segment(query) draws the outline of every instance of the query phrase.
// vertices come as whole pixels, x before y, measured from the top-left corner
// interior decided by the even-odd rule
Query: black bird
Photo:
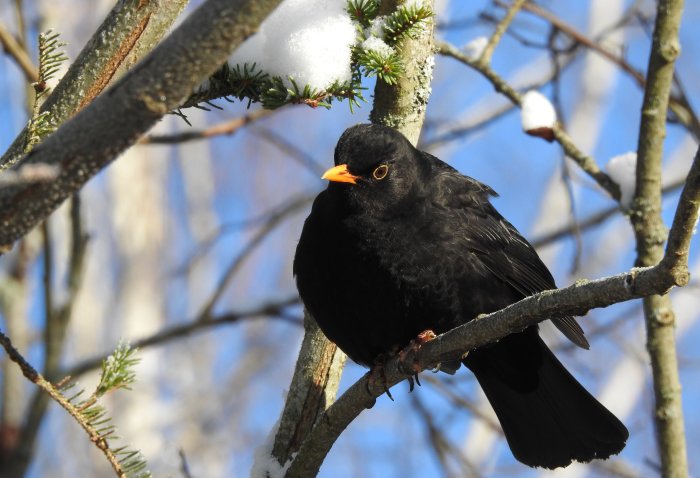
[[[366,366],[406,345],[426,328],[441,334],[482,314],[498,310],[536,292],[556,288],[553,277],[530,244],[495,210],[488,198],[497,194],[488,186],[460,173],[434,156],[416,149],[401,133],[384,126],[362,124],[345,130],[335,149],[335,165],[322,176],[330,181],[327,189],[318,195],[307,218],[295,253],[294,270],[300,297],[325,334],[356,362]],[[551,468],[567,466],[572,460],[587,462],[595,458],[604,459],[622,450],[628,437],[627,428],[569,373],[540,338],[536,326],[469,353],[463,362],[475,375],[495,411],[514,457],[528,466]],[[554,324],[578,346],[589,348],[583,332],[572,316],[553,319]]]

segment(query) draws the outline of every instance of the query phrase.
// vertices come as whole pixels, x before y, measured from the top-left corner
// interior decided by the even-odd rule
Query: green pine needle
[[[361,50],[357,52],[357,63],[361,66],[364,71],[365,76],[369,77],[376,76],[381,80],[388,84],[395,84],[404,71],[403,64],[399,56],[395,53],[386,54],[375,50]]]
[[[207,87],[196,90],[181,108],[196,107],[208,110],[206,103],[210,106],[213,99],[230,96],[248,100],[248,106],[253,103],[262,103],[264,108],[275,109],[288,104],[305,104],[314,108],[319,107],[330,108],[334,100],[342,101],[347,98],[351,111],[365,101],[362,95],[361,77],[375,77],[388,84],[395,84],[404,72],[404,66],[398,54],[363,50],[360,45],[367,39],[365,31],[378,15],[380,0],[347,0],[346,10],[357,26],[358,34],[352,57],[352,79],[344,84],[334,84],[321,91],[305,85],[301,87],[292,77],[285,80],[280,77],[272,76],[258,68],[256,64],[245,64],[233,66],[226,64],[210,77]],[[395,12],[387,16],[383,27],[385,40],[390,47],[405,37],[415,35],[434,14],[428,4],[412,3],[397,7]],[[177,114],[184,118],[186,117],[178,110]]]
[[[59,41],[59,34],[49,30],[39,34],[38,44],[39,54],[39,78],[35,86],[37,93],[37,99],[41,97],[46,91],[46,83],[53,78],[59,70],[61,66],[68,58],[64,51],[59,51],[59,49],[67,45],[65,42]]]
[[[354,22],[358,22],[361,26],[366,27],[370,25],[371,20],[375,18],[377,14],[379,6],[379,0],[349,0],[346,7],[347,14],[348,13]]]
[[[99,398],[109,391],[117,389],[130,389],[130,385],[135,381],[135,374],[132,369],[140,360],[134,356],[138,349],[132,349],[128,343],[120,342],[117,347],[114,353],[102,361],[102,373],[100,381],[95,392],[95,397]]]
[[[391,45],[395,44],[405,36],[414,37],[423,27],[426,21],[433,17],[433,13],[429,5],[421,3],[414,3],[408,6],[403,5],[398,7],[397,10],[387,17],[384,25],[385,37],[385,41]]]
[[[59,41],[59,34],[49,30],[38,35],[39,62],[38,81],[33,84],[35,92],[35,99],[32,111],[32,115],[28,125],[24,149],[27,153],[46,136],[53,132],[57,127],[54,120],[48,112],[40,112],[41,103],[48,90],[47,82],[55,77],[61,66],[68,58],[64,52],[60,50],[66,43]]]

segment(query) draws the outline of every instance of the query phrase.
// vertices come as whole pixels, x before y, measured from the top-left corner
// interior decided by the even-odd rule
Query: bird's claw
[[[414,389],[413,382],[413,378],[414,376],[419,386],[418,375],[422,370],[422,369],[418,361],[417,355],[421,347],[426,343],[436,338],[436,334],[431,330],[428,329],[423,331],[404,348],[398,354],[399,358],[398,367],[403,374],[412,376],[409,380],[410,384],[410,391]],[[406,363],[410,361],[410,364]]]
[[[366,384],[366,388],[369,395],[372,395],[371,389],[376,387],[378,384],[382,388],[385,394],[394,402],[393,396],[391,394],[387,385],[387,381],[384,366],[386,360],[384,356],[380,355],[375,361],[374,365],[369,370]]]

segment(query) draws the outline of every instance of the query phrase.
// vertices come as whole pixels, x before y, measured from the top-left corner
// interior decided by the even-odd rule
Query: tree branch
[[[18,365],[27,379],[42,389],[57,403],[68,412],[90,437],[90,441],[103,453],[118,477],[123,478],[127,476],[123,469],[117,454],[110,447],[106,439],[95,426],[91,425],[80,409],[63,396],[59,390],[32,367],[14,347],[8,337],[0,331],[0,344],[4,348],[10,359]]]
[[[648,67],[637,153],[636,187],[631,219],[637,242],[637,266],[649,266],[659,263],[663,254],[663,243],[667,237],[661,214],[661,189],[663,142],[665,138],[666,116],[673,79],[675,61],[680,52],[678,36],[684,0],[659,0]],[[655,411],[654,416],[661,461],[661,472],[664,477],[688,477],[684,424],[675,337],[675,316],[669,296],[662,291],[644,298],[644,309],[647,333],[647,349],[650,354],[655,398]],[[698,192],[692,189],[697,186],[698,155],[695,160],[682,195],[688,202],[679,204],[673,226],[667,251],[662,266],[677,269],[675,281],[688,281],[687,258],[689,239],[697,213]]]
[[[524,10],[545,20],[579,44],[598,53],[619,67],[633,79],[641,88],[645,88],[646,80],[643,74],[636,69],[623,58],[613,53],[608,49],[575,29],[552,13],[538,5],[528,1],[524,6]],[[697,140],[700,139],[700,123],[689,101],[682,92],[676,97],[670,96],[669,109]]]
[[[405,68],[404,73],[398,79],[396,84],[390,85],[382,81],[377,81],[375,88],[373,109],[370,114],[370,122],[389,126],[399,131],[415,145],[417,143],[423,125],[427,104],[430,96],[434,62],[433,21],[428,21],[423,29],[414,37],[406,36],[395,46]],[[405,0],[384,0],[380,8],[380,15],[389,13],[394,11],[398,5],[405,3]]]
[[[280,0],[208,0],[190,16],[142,62],[133,69],[107,92],[96,99],[63,125],[30,153],[25,162],[50,164],[61,168],[56,180],[40,185],[9,186],[0,190],[0,244],[6,248],[54,210],[70,195],[133,143],[157,121],[189,95],[192,89],[223,63],[233,50],[255,31],[264,18],[278,4]],[[179,81],[170,81],[177,76]]]
[[[346,358],[345,354],[326,338],[312,317],[306,312],[304,318],[305,333],[296,367],[273,446],[272,455],[283,465],[292,458],[321,416],[335,399]]]
[[[162,2],[150,0],[121,0],[116,4],[45,102],[41,105],[40,112],[49,112],[54,123],[60,125],[90,102],[110,84],[126,62],[133,64],[147,52],[142,47],[146,44],[152,45],[165,35],[179,13],[189,0],[172,0],[168,2]],[[27,131],[26,127],[16,138],[6,153],[0,159],[0,171],[17,162],[22,158]],[[135,50],[139,50],[139,55],[134,54]]]
[[[231,136],[246,126],[258,120],[266,117],[279,110],[272,110],[260,109],[251,112],[243,116],[220,123],[199,131],[189,131],[167,135],[151,135],[141,138],[137,144],[177,144],[191,141],[208,139],[217,136],[226,135]]]

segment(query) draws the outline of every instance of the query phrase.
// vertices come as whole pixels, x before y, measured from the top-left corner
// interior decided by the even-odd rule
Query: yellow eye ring
[[[373,171],[372,176],[377,180],[381,180],[385,178],[387,176],[389,168],[387,164],[383,164],[379,166]]]

